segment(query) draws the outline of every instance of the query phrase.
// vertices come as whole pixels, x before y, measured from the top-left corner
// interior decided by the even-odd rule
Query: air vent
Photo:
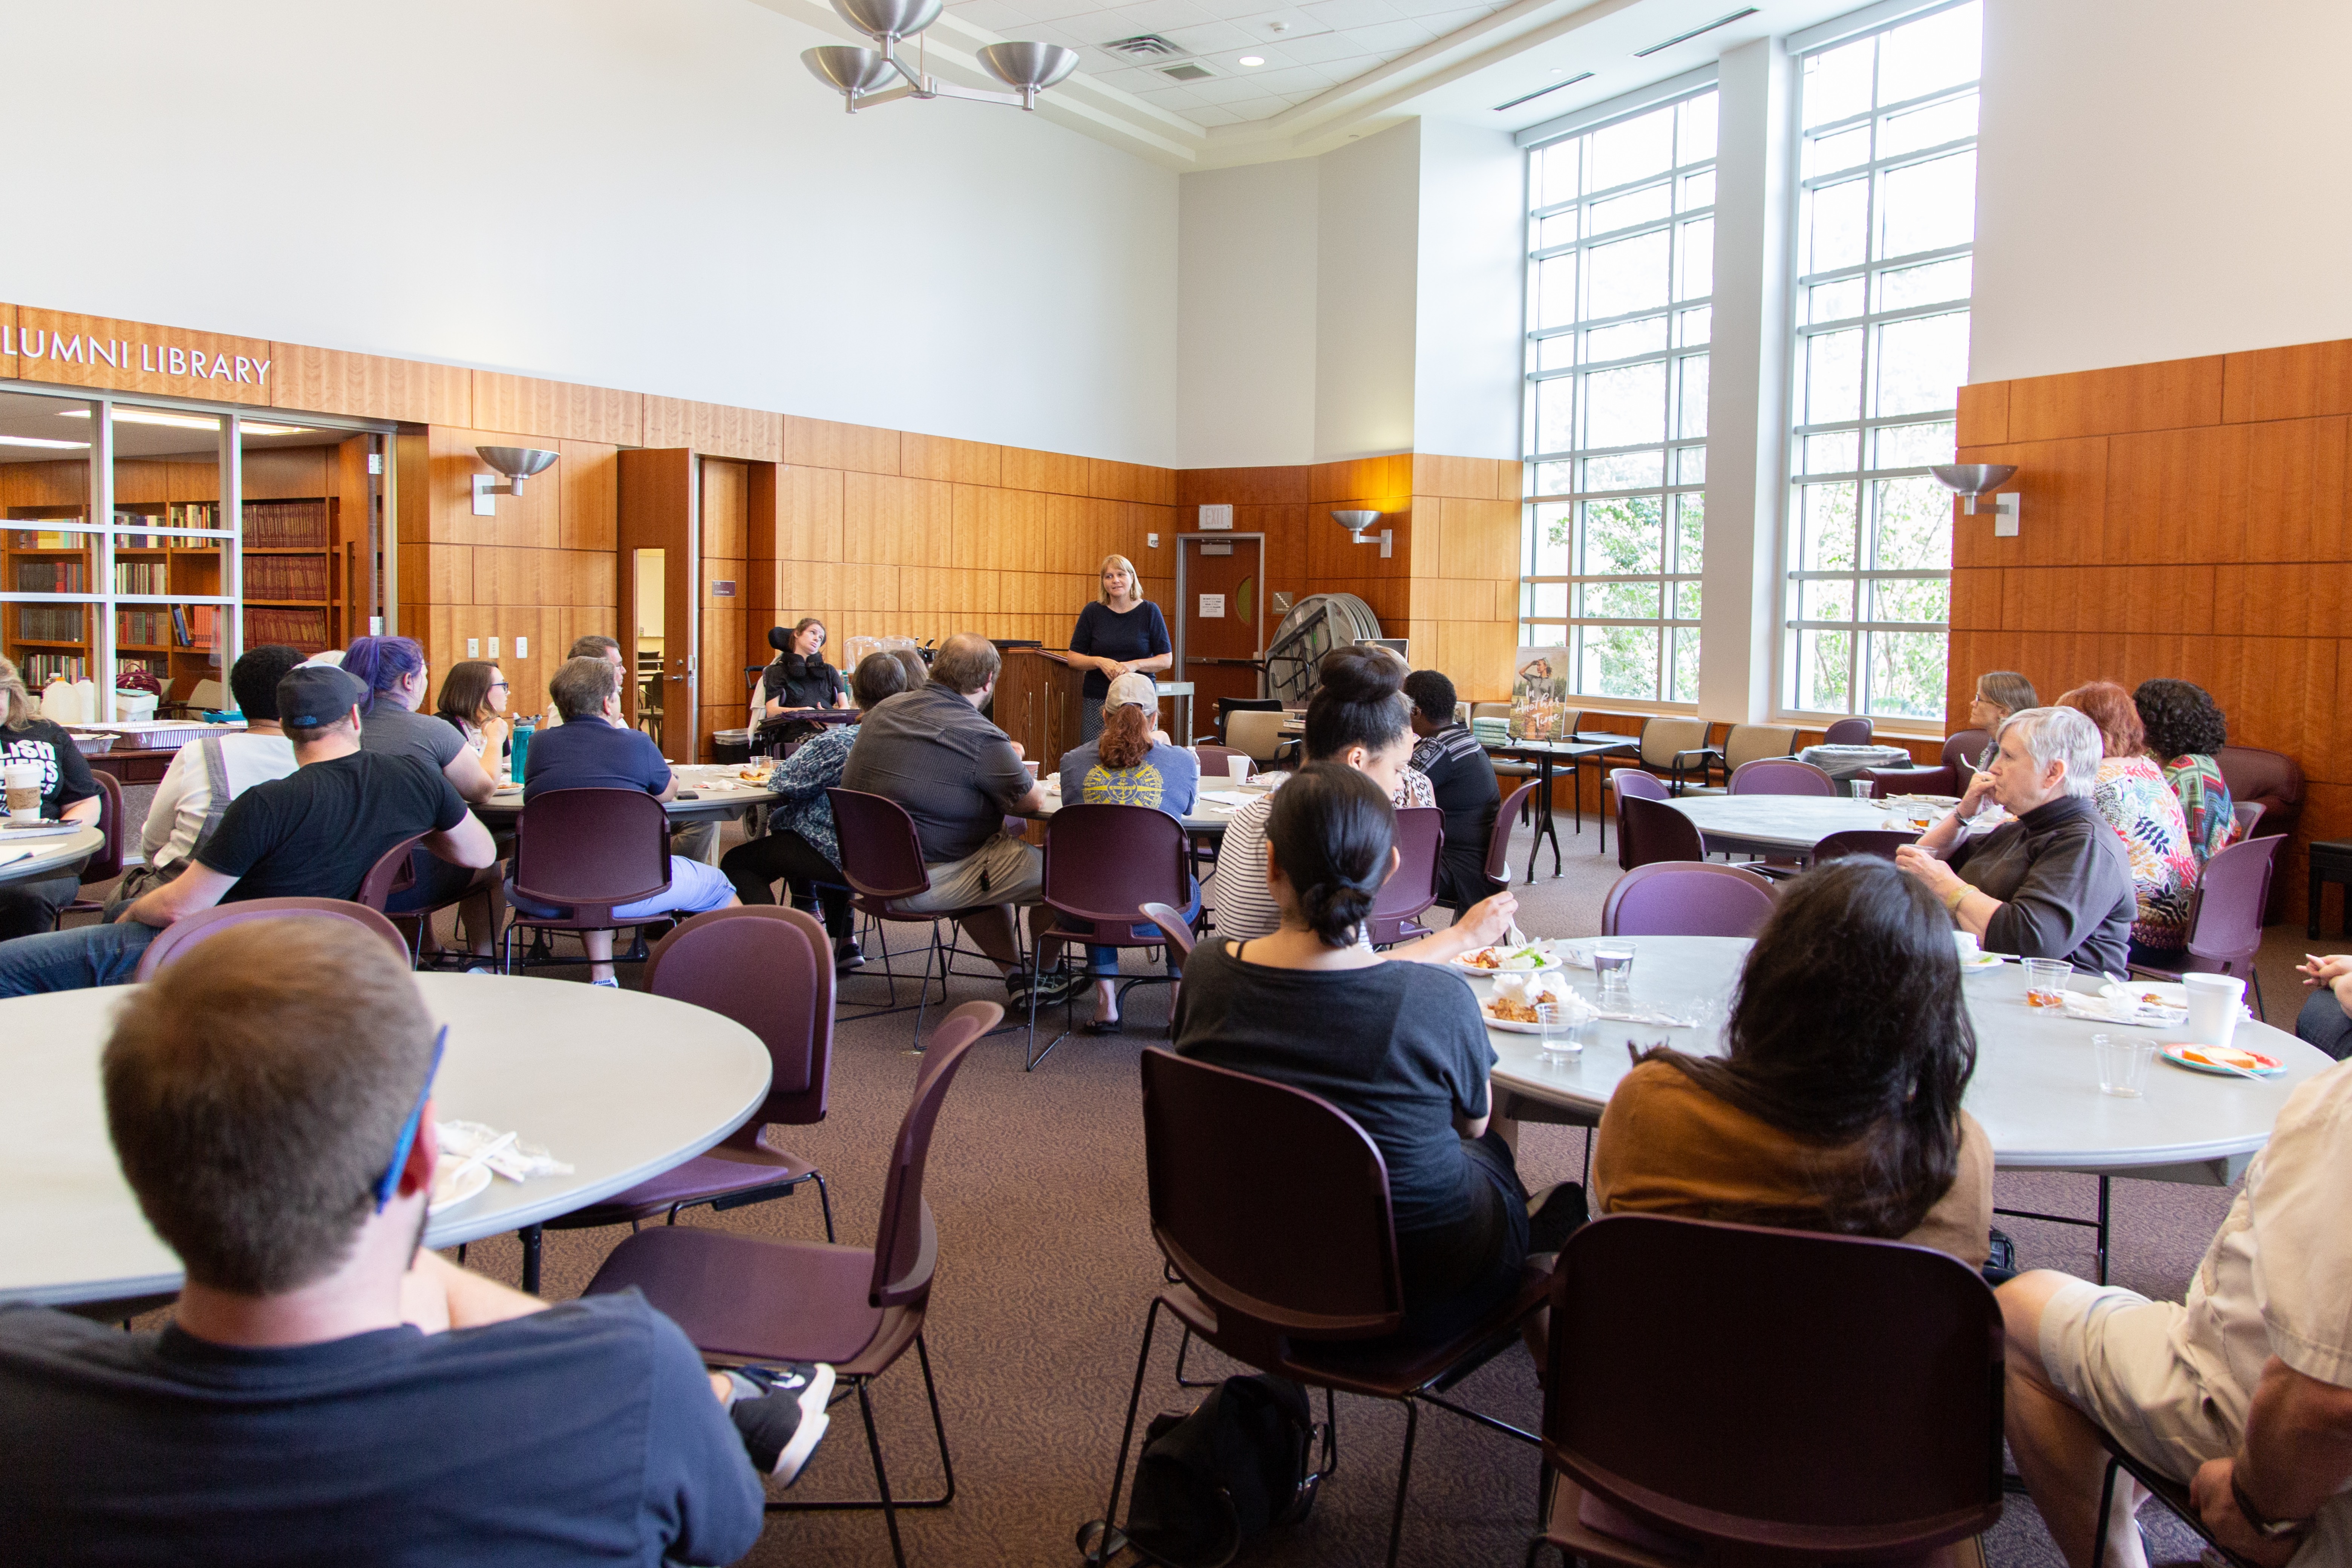
[[[1643,58],[1750,16],[1757,14],[1759,7],[1752,5],[1729,14],[1640,50],[1634,51],[1634,58]]]
[[[1146,34],[1131,37],[1109,42],[1102,46],[1106,50],[1139,59],[1179,58],[1187,57],[1190,53],[1161,36]]]
[[[1160,68],[1160,73],[1177,81],[1187,82],[1211,79],[1214,75],[1212,71],[1198,64],[1187,62],[1172,66]]]
[[[1575,76],[1542,88],[1494,107],[1494,111],[1499,112],[1511,109],[1567,87],[1590,79],[1594,73],[1586,70]]]

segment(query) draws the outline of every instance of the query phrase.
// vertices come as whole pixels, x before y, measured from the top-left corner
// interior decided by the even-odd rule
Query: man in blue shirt
[[[556,790],[594,788],[642,790],[665,803],[676,797],[677,779],[649,737],[621,723],[619,672],[614,664],[603,658],[576,658],[567,660],[550,682],[550,693],[564,722],[534,737],[527,755],[524,803]],[[672,854],[670,887],[651,898],[614,909],[614,919],[625,921],[706,912],[740,903],[727,877],[705,860]],[[595,985],[618,987],[612,963],[613,933],[608,930],[583,932]],[[518,897],[510,879],[506,892],[510,902],[528,914],[552,915],[559,911]]]

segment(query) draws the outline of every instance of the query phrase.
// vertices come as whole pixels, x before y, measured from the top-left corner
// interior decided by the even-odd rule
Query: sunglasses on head
[[[421,1127],[422,1116],[445,1051],[447,1026],[444,1024],[436,1035],[430,1063],[416,1100],[404,1120],[388,1164],[374,1189],[376,1213],[383,1213],[397,1192],[399,1179]]]

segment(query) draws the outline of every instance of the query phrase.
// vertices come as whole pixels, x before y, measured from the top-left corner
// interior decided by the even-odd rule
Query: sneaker
[[[847,973],[862,968],[866,962],[855,937],[837,938],[834,944],[834,961],[837,973]]]
[[[593,986],[616,989],[620,988],[617,976],[599,979],[592,979],[590,983]]]
[[[1025,1008],[1033,999],[1039,1008],[1062,1005],[1078,987],[1087,983],[1088,977],[1061,968],[1038,974],[1028,972],[1017,972],[1006,977],[1007,993],[1016,1005]]]
[[[773,1366],[750,1366],[730,1369],[727,1374],[737,1393],[728,1410],[754,1465],[761,1472],[788,1486],[796,1479],[830,1425],[826,1406],[836,1379],[833,1367],[823,1363],[788,1363]]]

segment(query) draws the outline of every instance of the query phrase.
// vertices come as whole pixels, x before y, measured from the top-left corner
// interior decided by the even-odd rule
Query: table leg
[[[1536,863],[1542,837],[1544,821],[1550,808],[1549,782],[1551,775],[1551,760],[1548,754],[1539,753],[1536,759],[1538,766],[1538,780],[1534,810],[1531,816],[1533,832],[1526,879],[1530,885],[1536,879]]]
[[[2314,856],[2309,879],[2306,939],[2315,942],[2320,934],[2321,912],[2321,901],[2324,885],[2315,857]],[[2352,925],[2352,890],[2347,890],[2347,925]]]
[[[2096,1283],[2105,1286],[2108,1281],[2108,1266],[2110,1234],[2111,1178],[2104,1174],[2098,1177],[2096,1243]]]

